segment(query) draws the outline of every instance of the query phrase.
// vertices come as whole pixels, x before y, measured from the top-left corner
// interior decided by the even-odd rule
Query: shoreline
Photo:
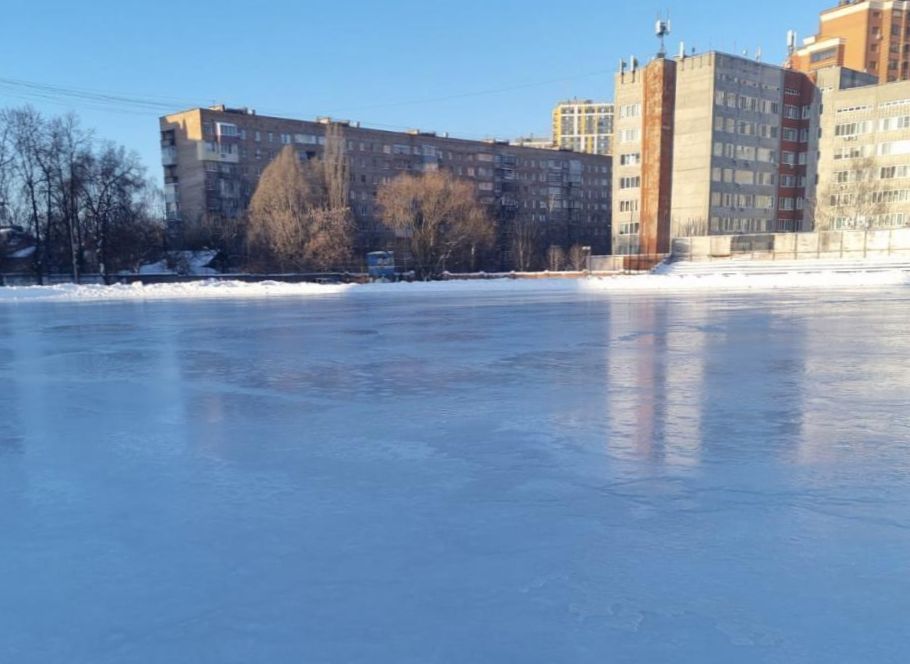
[[[910,286],[910,270],[878,270],[868,271],[799,271],[770,274],[708,274],[688,275],[662,274],[620,275],[608,277],[515,279],[507,277],[484,279],[449,279],[444,281],[354,284],[287,283],[272,281],[251,282],[204,280],[180,283],[143,285],[139,284],[96,285],[62,284],[47,286],[9,286],[0,288],[0,304],[36,302],[85,302],[167,300],[253,299],[388,295],[413,296],[424,294],[478,296],[552,294],[579,295],[616,294],[741,292],[785,290],[792,291],[807,290],[816,291]]]

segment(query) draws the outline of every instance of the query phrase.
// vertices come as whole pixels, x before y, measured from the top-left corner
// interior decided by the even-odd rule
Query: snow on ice
[[[108,286],[64,284],[50,286],[0,287],[0,302],[37,300],[44,301],[154,299],[202,299],[288,297],[343,294],[364,295],[405,295],[438,294],[488,296],[543,292],[571,294],[588,293],[706,292],[793,289],[802,290],[860,288],[910,285],[910,271],[896,269],[865,272],[838,272],[834,271],[794,272],[779,274],[729,274],[695,275],[649,274],[632,276],[626,275],[585,279],[513,279],[509,278],[359,285],[265,282],[247,282],[220,280],[195,281],[182,283],[144,285],[138,282]]]

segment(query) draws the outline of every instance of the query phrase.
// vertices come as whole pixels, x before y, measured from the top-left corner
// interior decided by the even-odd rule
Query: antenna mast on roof
[[[671,33],[671,23],[668,14],[666,19],[658,18],[655,27],[655,33],[660,41],[660,49],[657,55],[658,58],[664,58],[666,55],[665,40]]]

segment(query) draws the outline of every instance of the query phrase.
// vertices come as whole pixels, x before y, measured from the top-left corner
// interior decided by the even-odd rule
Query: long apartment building
[[[910,226],[910,80],[877,85],[875,77],[865,81],[837,68],[819,72],[819,84],[823,94],[824,112],[822,116],[815,225],[818,230],[840,230],[874,228],[894,228]]]
[[[623,67],[616,77],[616,110],[614,158],[613,245],[615,254],[655,254],[668,252],[671,238],[680,236],[808,230],[812,222],[808,203],[816,175],[819,94],[808,75],[743,57],[713,52],[671,59],[660,56],[644,67]]]
[[[499,224],[502,262],[509,266],[508,231],[511,220],[522,219],[539,224],[546,242],[567,246],[583,243],[597,253],[609,253],[611,237],[611,158],[562,150],[547,150],[512,145],[498,141],[471,141],[417,131],[393,132],[324,120],[306,121],[258,115],[253,110],[219,107],[197,108],[162,117],[160,124],[167,216],[172,225],[185,228],[206,218],[235,218],[245,212],[263,170],[285,146],[294,146],[302,160],[319,158],[324,149],[327,126],[340,125],[351,171],[350,202],[359,230],[358,250],[386,247],[391,239],[382,225],[376,203],[377,187],[399,174],[446,169],[475,183],[480,201],[488,205]]]
[[[841,0],[837,5],[820,13],[819,33],[804,40],[803,46],[791,53],[790,66],[799,71],[812,74],[827,67],[838,66],[873,75],[882,83],[910,79],[910,0]]]
[[[611,155],[613,146],[614,104],[607,102],[597,102],[590,100],[581,101],[576,99],[559,103],[552,112],[552,142],[558,147],[591,154]]]

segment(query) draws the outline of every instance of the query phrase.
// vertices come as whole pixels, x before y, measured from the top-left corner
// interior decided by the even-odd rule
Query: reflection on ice
[[[521,291],[490,296],[336,296],[303,301],[126,302],[89,305],[51,303],[0,307],[0,534],[0,661],[146,662],[150,661],[541,662],[750,662],[905,661],[910,652],[906,623],[910,540],[910,366],[910,292],[901,289],[838,294],[650,295]]]

